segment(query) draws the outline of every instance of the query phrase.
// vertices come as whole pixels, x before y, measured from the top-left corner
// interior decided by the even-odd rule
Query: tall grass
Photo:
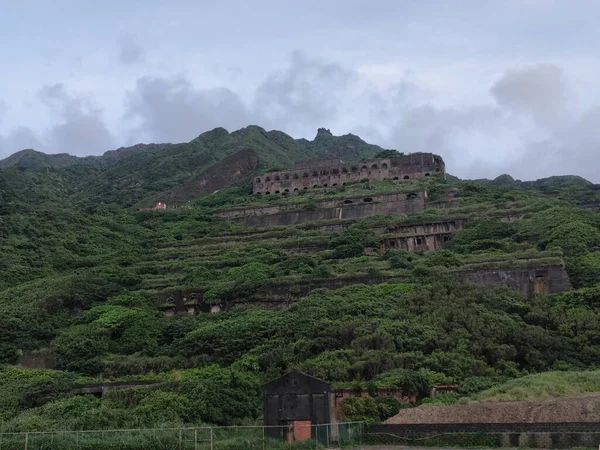
[[[572,396],[587,393],[600,392],[600,370],[576,372],[572,371],[556,372],[549,372],[531,375],[515,379],[493,387],[480,393],[475,395],[474,399],[478,401],[504,401],[527,400],[542,400],[555,397]]]

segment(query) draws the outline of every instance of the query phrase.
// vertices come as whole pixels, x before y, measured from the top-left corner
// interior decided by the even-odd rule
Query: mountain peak
[[[315,136],[315,140],[320,138],[327,137],[332,137],[333,135],[330,131],[329,129],[323,128],[318,128],[316,138]]]

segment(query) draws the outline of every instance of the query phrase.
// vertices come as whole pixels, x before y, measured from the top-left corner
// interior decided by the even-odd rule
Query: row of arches
[[[305,178],[323,176],[344,174],[351,173],[356,173],[360,171],[368,171],[369,167],[363,164],[360,168],[356,166],[329,169],[313,170],[309,175],[309,172],[297,173],[288,173],[273,175],[274,176],[266,175],[264,181],[266,182]],[[372,164],[370,168],[372,170],[378,170],[379,166],[376,164]],[[383,163],[380,169],[387,169],[389,164]],[[254,180],[258,184],[262,183],[262,179],[259,177]]]
[[[334,183],[330,185],[326,183],[322,184],[323,185],[316,184],[312,186],[312,189],[326,188],[331,187],[338,187],[338,183]],[[284,194],[291,193],[290,189],[287,188],[282,190],[276,190],[272,193],[278,194],[282,193]],[[303,189],[297,188],[293,188],[292,192],[296,192],[300,190],[305,190],[309,189],[308,185],[301,188]],[[403,176],[403,180],[410,180],[412,176],[407,175]],[[396,181],[400,181],[400,177],[394,177],[393,180]],[[265,191],[264,194],[269,195],[271,194],[271,191]],[[424,176],[428,177],[432,174],[429,173],[425,173]],[[258,195],[262,194],[262,192],[258,191],[254,193]],[[345,186],[346,184],[345,182],[340,185]]]

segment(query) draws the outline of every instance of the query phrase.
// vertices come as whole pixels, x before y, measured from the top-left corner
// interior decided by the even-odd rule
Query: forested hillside
[[[0,430],[92,429],[209,423],[224,425],[256,422],[261,416],[260,384],[295,368],[342,386],[370,389],[374,386],[399,387],[425,398],[435,383],[458,383],[464,395],[471,395],[513,379],[538,372],[596,369],[600,358],[600,187],[577,177],[557,177],[525,183],[504,175],[493,181],[432,178],[403,183],[367,180],[335,188],[311,190],[284,196],[252,196],[252,179],[258,174],[291,167],[294,161],[330,156],[352,161],[390,154],[351,135],[336,137],[321,128],[313,141],[295,140],[281,132],[250,127],[231,133],[218,128],[184,144],[143,145],[82,159],[23,151],[0,164]],[[214,213],[243,207],[284,206],[296,211],[312,211],[322,202],[417,191],[428,192],[423,212],[262,227],[220,217]],[[529,297],[508,286],[467,283],[463,275],[476,270],[564,267],[574,290],[559,293],[539,292]],[[381,247],[391,229],[450,221],[462,223],[438,251],[411,251]],[[100,399],[68,393],[80,382],[150,378],[165,381],[150,388],[114,392]],[[238,178],[222,181],[217,175],[228,168],[241,152],[252,157]],[[142,210],[165,197],[181,202],[164,211]],[[16,364],[35,359],[54,369],[26,369]],[[198,292],[181,307],[175,299]],[[199,179],[209,180],[210,192],[199,188]],[[219,313],[207,312],[218,304]]]

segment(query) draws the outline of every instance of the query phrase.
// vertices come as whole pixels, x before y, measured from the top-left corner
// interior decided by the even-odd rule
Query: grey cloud
[[[126,65],[130,65],[138,63],[143,61],[144,57],[144,52],[143,48],[139,45],[131,35],[125,35],[120,38],[118,42],[118,59],[121,64]]]
[[[519,112],[530,113],[535,120],[544,125],[552,126],[566,114],[569,98],[565,74],[560,67],[550,64],[540,64],[524,68],[509,70],[492,86],[490,93],[500,106]]]
[[[337,64],[311,58],[299,52],[294,52],[290,64],[285,70],[276,72],[270,75],[257,89],[254,102],[254,109],[257,117],[261,122],[270,127],[278,126],[300,134],[313,133],[317,127],[326,125],[336,120],[339,114],[339,105],[344,101],[343,94],[348,86],[358,78],[356,72],[347,69]]]
[[[46,132],[45,140],[49,151],[56,153],[66,152],[77,155],[85,155],[98,154],[114,147],[114,139],[101,118],[101,110],[94,103],[91,98],[80,95],[73,95],[68,92],[63,84],[45,85],[38,93],[39,99],[59,117],[59,121]]]
[[[41,148],[40,142],[35,134],[31,129],[24,127],[18,127],[12,129],[4,135],[0,135],[0,157],[5,157],[17,151],[30,148],[37,149]]]
[[[187,79],[181,77],[173,78],[162,78],[144,77],[137,80],[135,89],[127,94],[126,117],[137,122],[137,127],[133,130],[137,135],[142,134],[145,138],[155,142],[177,142],[188,141],[195,137],[202,132],[218,127],[224,127],[228,129],[237,129],[248,124],[250,116],[249,111],[237,94],[226,88],[221,88],[202,90],[195,89]]]

